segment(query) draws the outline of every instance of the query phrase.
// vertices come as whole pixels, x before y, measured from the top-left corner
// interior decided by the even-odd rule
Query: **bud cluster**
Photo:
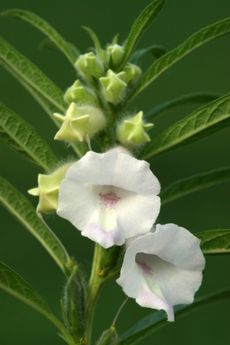
[[[60,123],[60,128],[56,134],[54,139],[70,142],[89,142],[90,139],[109,125],[116,129],[116,139],[125,146],[130,147],[144,144],[150,140],[145,130],[153,126],[150,124],[144,124],[142,111],[133,116],[129,116],[116,125],[113,123],[109,123],[109,112],[120,107],[121,111],[122,102],[125,98],[128,92],[135,84],[141,76],[141,70],[136,64],[128,63],[123,64],[125,51],[124,46],[114,43],[107,46],[105,50],[90,52],[80,55],[74,64],[79,77],[65,92],[64,99],[68,107],[64,115],[56,113],[52,116]]]

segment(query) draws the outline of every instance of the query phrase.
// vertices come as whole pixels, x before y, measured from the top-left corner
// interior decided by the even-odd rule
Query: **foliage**
[[[78,158],[90,149],[103,152],[118,143],[116,132],[117,125],[124,119],[126,137],[131,127],[134,140],[130,137],[123,141],[127,147],[142,159],[149,159],[164,152],[197,140],[229,126],[230,122],[230,94],[222,95],[206,92],[187,95],[154,106],[144,117],[149,120],[157,118],[163,111],[188,102],[205,104],[162,131],[155,139],[145,133],[145,129],[153,125],[145,123],[140,111],[137,124],[136,117],[123,118],[127,104],[178,61],[206,43],[230,32],[230,18],[225,18],[198,31],[172,50],[168,51],[162,46],[156,45],[134,51],[140,38],[156,17],[164,5],[165,0],[154,0],[144,9],[134,22],[123,45],[119,46],[115,37],[109,48],[103,48],[97,36],[91,28],[83,27],[89,35],[95,47],[88,54],[80,54],[79,49],[65,39],[48,23],[38,16],[28,11],[16,9],[5,11],[0,15],[14,17],[26,22],[43,33],[65,56],[77,73],[78,81],[67,90],[68,96],[43,72],[38,67],[3,38],[0,38],[0,65],[11,73],[42,107],[59,128],[63,126],[62,134],[68,133],[68,138],[64,137]],[[90,345],[92,341],[91,334],[96,301],[102,287],[107,280],[115,277],[120,268],[120,262],[123,252],[123,247],[114,247],[106,250],[96,244],[90,279],[86,282],[80,266],[70,255],[40,214],[37,214],[30,201],[5,179],[0,176],[0,202],[40,243],[63,272],[66,280],[64,294],[61,299],[63,322],[56,317],[37,292],[17,273],[5,264],[0,262],[0,288],[39,312],[56,326],[65,342],[70,345]],[[0,139],[10,145],[46,173],[51,173],[58,167],[63,159],[58,157],[34,128],[16,113],[1,102],[0,107]],[[163,205],[192,193],[228,181],[230,177],[230,167],[224,167],[213,171],[203,173],[180,180],[162,190],[161,196]],[[97,345],[132,345],[166,325],[163,314],[155,312],[135,325],[123,335],[118,335],[115,324],[103,332]],[[230,229],[215,229],[197,233],[204,254],[230,254]],[[224,299],[229,299],[230,294],[228,290],[209,296],[205,296],[190,306],[179,306],[176,311],[179,317],[186,315],[191,311],[201,306]],[[76,113],[71,112],[72,119],[64,117],[69,106],[67,98],[76,103],[76,90],[91,102],[86,108],[81,104],[75,107]],[[153,55],[154,61],[143,73],[136,64],[149,52]],[[46,198],[48,193],[50,199],[57,197],[58,189],[41,191],[39,196]],[[84,135],[73,136],[74,124]]]

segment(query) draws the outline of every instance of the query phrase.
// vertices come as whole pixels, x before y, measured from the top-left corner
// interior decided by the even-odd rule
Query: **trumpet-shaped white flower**
[[[160,199],[157,195],[160,191],[160,183],[151,171],[147,162],[136,159],[123,149],[119,148],[115,148],[104,153],[89,152],[72,166],[68,171],[60,187],[58,208],[57,213],[62,217],[68,220],[81,231],[83,235],[98,243],[105,248],[115,245],[122,245],[126,239],[149,231],[158,216],[160,208]]]
[[[159,310],[165,310],[168,317],[168,321],[174,321],[174,315],[173,306],[180,304],[189,304],[193,302],[194,295],[200,286],[202,279],[202,271],[205,265],[204,257],[200,248],[200,240],[185,229],[174,224],[168,224],[164,225],[156,225],[155,231],[136,238],[132,241],[130,241],[124,258],[120,276],[117,282],[128,296],[134,298],[139,305]]]

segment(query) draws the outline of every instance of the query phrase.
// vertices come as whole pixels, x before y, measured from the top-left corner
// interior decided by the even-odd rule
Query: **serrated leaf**
[[[120,338],[119,345],[132,345],[136,344],[152,334],[167,326],[171,324],[165,319],[165,312],[154,312],[149,315],[138,322],[132,327],[123,335]],[[179,306],[175,308],[176,320],[180,318],[185,316],[191,312],[201,308],[209,304],[221,301],[230,299],[230,288],[225,290],[221,291],[211,295],[206,296],[202,298],[198,299],[192,304],[188,306]]]
[[[189,177],[175,182],[161,191],[161,201],[162,205],[163,205],[192,193],[196,192],[200,190],[208,188],[225,182],[230,181],[230,167],[225,167],[220,169],[195,175]]]
[[[230,229],[219,229],[215,230],[211,230],[200,232],[195,233],[196,236],[201,239],[201,248],[205,255],[206,254],[225,254],[230,253]]]
[[[46,21],[37,15],[29,11],[22,10],[18,9],[11,9],[13,10],[8,10],[1,13],[2,16],[9,16],[17,18],[25,21],[29,23],[33,26],[35,27],[47,36],[64,54],[67,58],[73,65],[77,58],[77,57],[73,51],[73,50],[68,42]]]
[[[143,153],[142,156],[144,158],[150,158],[163,152],[171,149],[183,144],[187,143],[205,136],[218,130],[229,125],[230,123],[230,94],[228,94],[196,110],[189,115],[174,124],[165,130],[153,140]]]
[[[59,110],[64,113],[65,109],[65,105],[62,91],[35,65],[28,59],[11,46],[7,41],[0,37],[0,61],[2,61],[4,65],[8,66],[8,68],[13,70],[25,83],[30,85],[33,88],[52,104]]]
[[[0,103],[0,138],[7,142],[26,157],[33,161],[34,163],[43,168],[47,172],[51,170],[58,162],[58,160],[48,145],[37,133],[29,124],[18,115],[4,105],[5,104]]]
[[[23,195],[14,187],[7,181],[2,177],[0,177],[0,203],[2,203],[27,229],[41,244],[51,256],[62,270],[65,272],[69,264],[70,260],[69,256],[66,250],[62,244],[56,236],[40,217],[38,217],[34,208],[24,195]]]
[[[205,92],[201,92],[199,93],[194,93],[183,95],[167,101],[161,103],[155,106],[151,109],[145,113],[145,118],[148,119],[156,120],[162,113],[170,109],[170,110],[175,108],[176,107],[191,103],[206,103],[216,99],[221,96],[221,95],[217,93]]]
[[[137,43],[144,31],[151,23],[158,14],[162,8],[165,2],[165,0],[154,0],[143,10],[134,22],[131,28],[127,39],[125,43],[125,48],[123,60],[122,62],[122,66],[124,66]]]
[[[224,35],[230,33],[230,18],[225,18],[200,30],[189,37],[182,43],[179,46],[165,54],[150,66],[141,78],[140,83],[134,91],[131,97],[133,98],[142,91],[150,84],[159,77],[162,73],[168,69],[178,61],[190,53],[194,50],[208,42],[216,38]]]

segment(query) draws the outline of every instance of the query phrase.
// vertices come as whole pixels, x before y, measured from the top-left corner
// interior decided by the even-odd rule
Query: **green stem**
[[[53,315],[51,314],[47,314],[46,316],[60,332],[63,338],[66,342],[69,345],[77,345],[74,340],[60,320]]]
[[[92,326],[93,322],[96,303],[103,284],[105,280],[103,270],[101,270],[101,262],[103,257],[104,249],[97,244],[95,245],[93,263],[90,277],[88,287],[88,298],[86,314],[86,333],[87,345],[91,345],[92,331]]]
[[[92,330],[95,308],[98,297],[103,285],[108,279],[112,278],[116,274],[119,263],[119,259],[122,252],[122,247],[115,246],[108,249],[105,249],[96,244],[95,247],[93,262],[91,273],[88,285],[88,296],[86,312],[86,340],[87,345],[91,345]]]

